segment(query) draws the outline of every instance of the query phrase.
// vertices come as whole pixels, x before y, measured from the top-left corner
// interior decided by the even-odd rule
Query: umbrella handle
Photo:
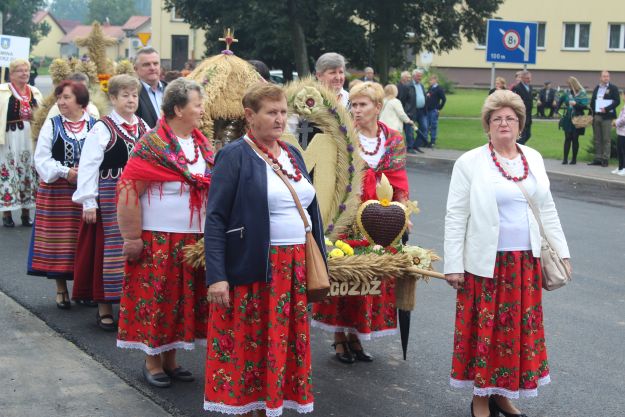
[[[413,266],[408,268],[411,272],[417,273],[423,275],[439,279],[445,279],[445,275],[442,273],[434,271],[424,269],[416,267],[417,266]]]

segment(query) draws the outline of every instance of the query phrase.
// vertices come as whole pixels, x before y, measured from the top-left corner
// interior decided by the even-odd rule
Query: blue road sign
[[[515,63],[524,64],[536,64],[536,59],[537,33],[538,27],[537,23],[528,22],[506,21],[495,19],[489,19],[487,25],[487,35],[486,58],[487,62]]]

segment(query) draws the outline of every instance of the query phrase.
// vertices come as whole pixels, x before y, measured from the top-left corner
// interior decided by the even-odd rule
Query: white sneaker
[[[622,168],[619,172],[618,170],[618,174],[616,175],[625,176],[625,167],[623,170]]]
[[[619,174],[620,170],[617,168],[613,170],[610,172],[613,174]]]

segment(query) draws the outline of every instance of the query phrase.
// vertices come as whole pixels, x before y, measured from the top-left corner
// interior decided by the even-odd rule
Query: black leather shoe
[[[3,226],[6,227],[11,228],[15,227],[15,224],[11,216],[3,216]]]
[[[98,303],[92,300],[85,300],[81,299],[79,300],[74,300],[76,304],[78,304],[87,307],[98,307]]]
[[[356,360],[352,354],[349,348],[349,344],[346,340],[342,342],[336,342],[331,346],[335,348],[335,356],[337,359],[339,361],[346,364],[353,364]],[[336,352],[336,348],[340,344],[343,348],[343,352]]]
[[[364,362],[372,362],[373,360],[373,356],[363,350],[362,346],[360,342],[361,341],[350,341],[349,343],[349,347],[353,355],[355,356],[356,360]],[[355,346],[359,347],[359,349],[356,349]]]
[[[97,310],[96,312],[96,322],[97,326],[103,330],[110,332],[116,331],[117,329],[117,324],[115,323],[113,315],[109,314],[106,314],[101,316]],[[109,319],[113,322],[109,323],[106,323],[102,321],[104,319]]]
[[[596,159],[586,165],[593,166],[600,166],[602,165],[602,161]]]
[[[181,381],[186,382],[193,382],[195,379],[192,373],[188,370],[180,366],[172,370],[164,369],[165,373],[172,379]]]
[[[576,165],[576,160],[574,159],[568,164],[571,165]]]
[[[69,300],[65,300],[65,295],[69,296],[67,291],[62,291],[64,292],[57,292],[57,295],[61,295],[62,297],[62,301],[58,301],[56,302],[57,308],[65,310],[67,310],[71,309],[71,303]]]
[[[471,417],[476,417],[473,411],[473,400],[470,405]],[[492,414],[492,410],[490,410],[489,411],[489,416],[487,417],[497,417],[499,416],[495,414],[495,415]],[[489,409],[490,409],[490,402],[489,404]]]
[[[424,153],[424,151],[417,147],[417,148],[414,149],[419,153]]]
[[[29,215],[23,215],[22,214],[21,219],[22,226],[27,227],[32,227],[33,225],[33,223]]]
[[[144,366],[142,371],[145,379],[150,385],[161,388],[166,388],[171,386],[171,378],[165,373],[158,373],[153,375],[149,371],[146,364],[144,362]]]
[[[563,160],[562,163],[563,165],[567,165],[568,163],[568,161],[567,160]]]
[[[505,417],[527,417],[527,415],[523,414],[515,414],[506,412],[499,407],[494,397],[490,397],[489,400],[489,409],[491,416],[492,417],[497,417],[501,414]]]

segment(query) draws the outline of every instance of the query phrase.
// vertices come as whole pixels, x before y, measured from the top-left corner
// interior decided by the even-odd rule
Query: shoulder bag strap
[[[310,232],[312,230],[296,192],[290,183],[289,179],[283,174],[279,167],[270,160],[265,153],[260,150],[254,143],[254,142],[245,137],[245,140],[256,153],[263,158],[272,169],[282,180],[285,184],[289,190],[292,196],[297,207],[304,224],[306,232]]]
[[[527,201],[538,223],[540,229],[540,233],[543,239],[544,239],[549,243],[548,239],[545,233],[540,215],[539,211],[531,199],[524,186],[519,182],[515,182],[523,194]]]

